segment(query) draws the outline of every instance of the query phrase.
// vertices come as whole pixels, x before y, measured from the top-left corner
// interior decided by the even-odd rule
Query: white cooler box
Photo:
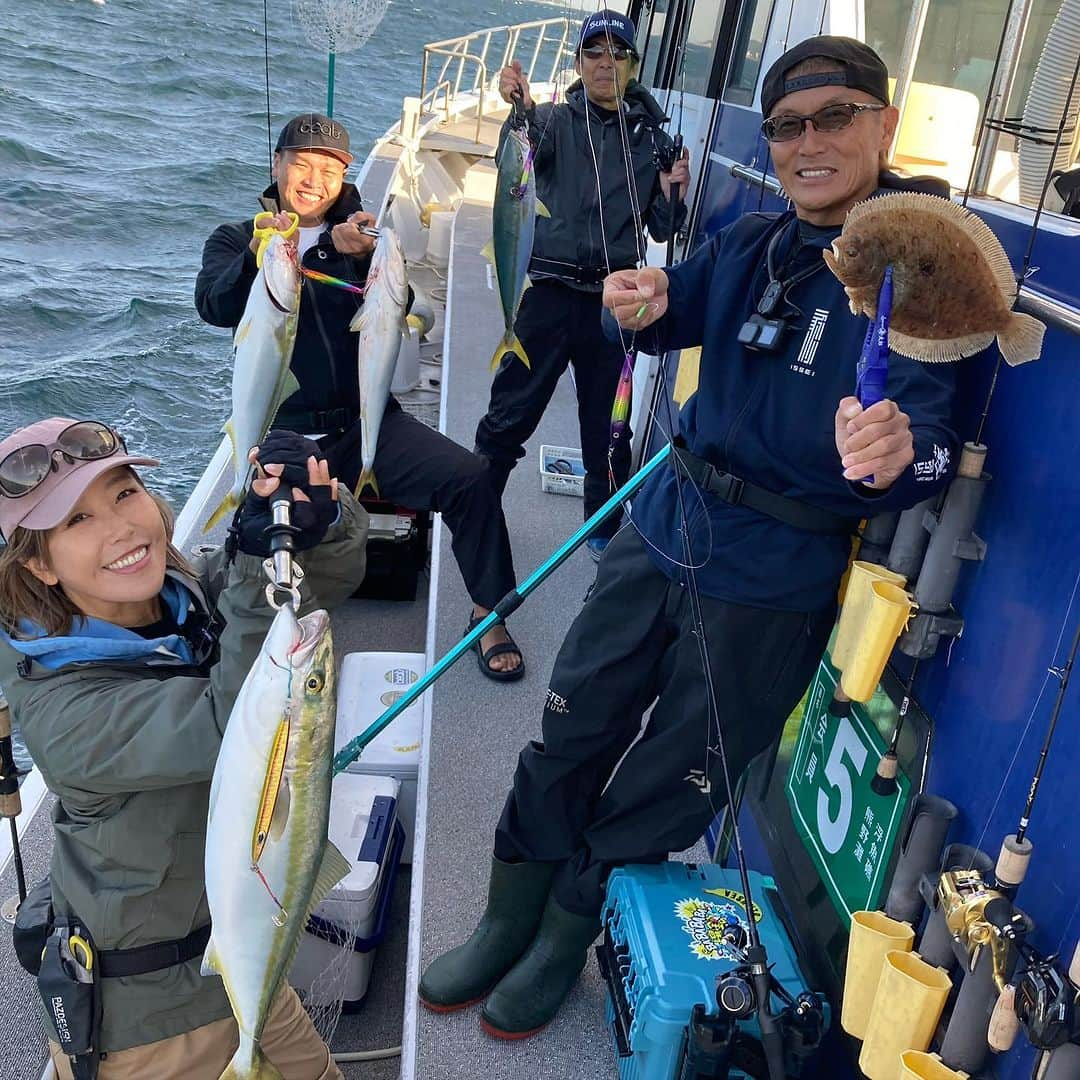
[[[366,994],[375,951],[388,930],[389,911],[405,835],[397,816],[398,781],[392,777],[358,776],[343,773],[334,778],[328,836],[350,863],[352,869],[314,910],[306,928],[289,976],[290,983],[315,1005],[343,999],[345,1009],[357,1008]],[[333,964],[334,975],[319,977]],[[357,932],[350,946],[348,939],[353,926]],[[341,961],[343,949],[348,951],[347,961]]]
[[[426,673],[424,653],[359,652],[346,654],[341,665],[337,691],[336,752],[376,721],[399,697]],[[346,773],[397,777],[401,785],[397,819],[404,825],[406,839],[402,862],[411,865],[416,821],[417,782],[422,738],[423,708],[421,696],[399,715],[364,749],[360,758],[348,766]]]

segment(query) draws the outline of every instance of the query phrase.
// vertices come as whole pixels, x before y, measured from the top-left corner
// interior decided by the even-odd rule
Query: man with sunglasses
[[[606,279],[602,302],[649,353],[701,346],[699,386],[679,414],[679,447],[633,501],[633,526],[620,530],[600,562],[595,588],[567,635],[552,671],[540,738],[524,747],[494,840],[487,911],[470,940],[432,963],[420,981],[420,996],[431,1008],[448,1010],[485,996],[481,1024],[494,1036],[520,1039],[552,1019],[587,960],[611,869],[624,863],[655,862],[696,843],[726,800],[718,730],[733,783],[755,756],[773,745],[819,663],[834,622],[837,590],[860,518],[912,506],[945,486],[959,442],[951,427],[955,369],[891,356],[886,399],[864,410],[852,394],[867,320],[851,316],[842,287],[825,268],[821,250],[837,237],[848,210],[888,181],[880,171],[898,119],[888,100],[888,70],[871,48],[850,39],[818,36],[791,49],[766,73],[761,91],[765,133],[793,211],[745,215],[676,267],[617,271]]]
[[[662,128],[665,118],[657,102],[635,78],[638,62],[633,21],[618,12],[602,9],[584,19],[574,63],[580,79],[568,89],[564,103],[535,103],[519,62],[501,70],[499,87],[503,99],[515,106],[503,129],[503,143],[512,124],[527,122],[538,195],[551,217],[537,217],[529,277],[533,285],[522,298],[514,329],[531,362],[528,370],[511,352],[504,355],[493,382],[488,410],[476,429],[476,451],[488,459],[500,493],[536,428],[567,365],[573,362],[584,465],[584,517],[594,514],[611,493],[608,456],[611,412],[625,351],[602,334],[600,294],[604,277],[614,269],[637,266],[644,254],[643,227],[654,240],[665,241],[673,227],[672,185],[685,195],[689,179],[688,160],[673,161],[672,141]],[[629,432],[614,446],[611,463],[615,484],[623,484],[629,473]],[[618,513],[610,518],[587,543],[595,558],[618,528]],[[685,212],[680,202],[674,224],[681,223]]]

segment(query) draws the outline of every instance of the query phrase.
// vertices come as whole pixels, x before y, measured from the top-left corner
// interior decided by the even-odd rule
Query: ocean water
[[[0,6],[0,433],[54,413],[117,424],[131,447],[163,460],[151,481],[179,509],[205,467],[230,411],[229,333],[201,323],[191,300],[204,240],[219,223],[254,215],[268,172],[264,43],[268,43],[272,138],[292,114],[326,106],[326,55],[307,41],[289,0],[266,0],[267,34],[260,0],[187,0],[173,5],[134,0],[21,0]],[[422,45],[475,29],[564,14],[567,5],[520,0],[391,0],[385,16],[363,48],[338,55],[334,115],[348,126],[358,167],[374,141],[398,117],[402,96],[419,92]]]

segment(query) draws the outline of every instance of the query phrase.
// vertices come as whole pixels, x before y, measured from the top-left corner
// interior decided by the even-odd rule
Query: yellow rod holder
[[[866,702],[873,696],[892,650],[912,611],[913,601],[900,585],[883,580],[873,580],[870,584],[870,597],[854,651],[844,668],[841,677],[841,687],[852,700]]]
[[[849,939],[841,1018],[841,1025],[844,1031],[858,1039],[865,1038],[875,994],[887,953],[892,951],[911,952],[914,941],[914,929],[910,924],[892,919],[882,911],[858,911],[853,914]]]
[[[951,1069],[943,1063],[938,1055],[919,1051],[908,1050],[901,1054],[901,1080],[968,1080],[968,1073]]]
[[[871,601],[871,585],[875,580],[887,581],[902,587],[906,584],[906,578],[880,565],[856,559],[851,565],[839,623],[831,657],[833,665],[842,671],[854,656]]]

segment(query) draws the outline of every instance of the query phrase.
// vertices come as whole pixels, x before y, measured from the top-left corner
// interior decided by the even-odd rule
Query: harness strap
[[[855,532],[858,521],[789,497],[775,493],[727,472],[721,470],[677,444],[674,451],[687,472],[698,486],[732,505],[743,505],[798,529],[824,535],[850,535]]]
[[[98,952],[97,957],[100,975],[105,978],[136,976],[183,964],[203,953],[210,938],[211,926],[207,924],[181,939],[165,941],[133,948]]]

